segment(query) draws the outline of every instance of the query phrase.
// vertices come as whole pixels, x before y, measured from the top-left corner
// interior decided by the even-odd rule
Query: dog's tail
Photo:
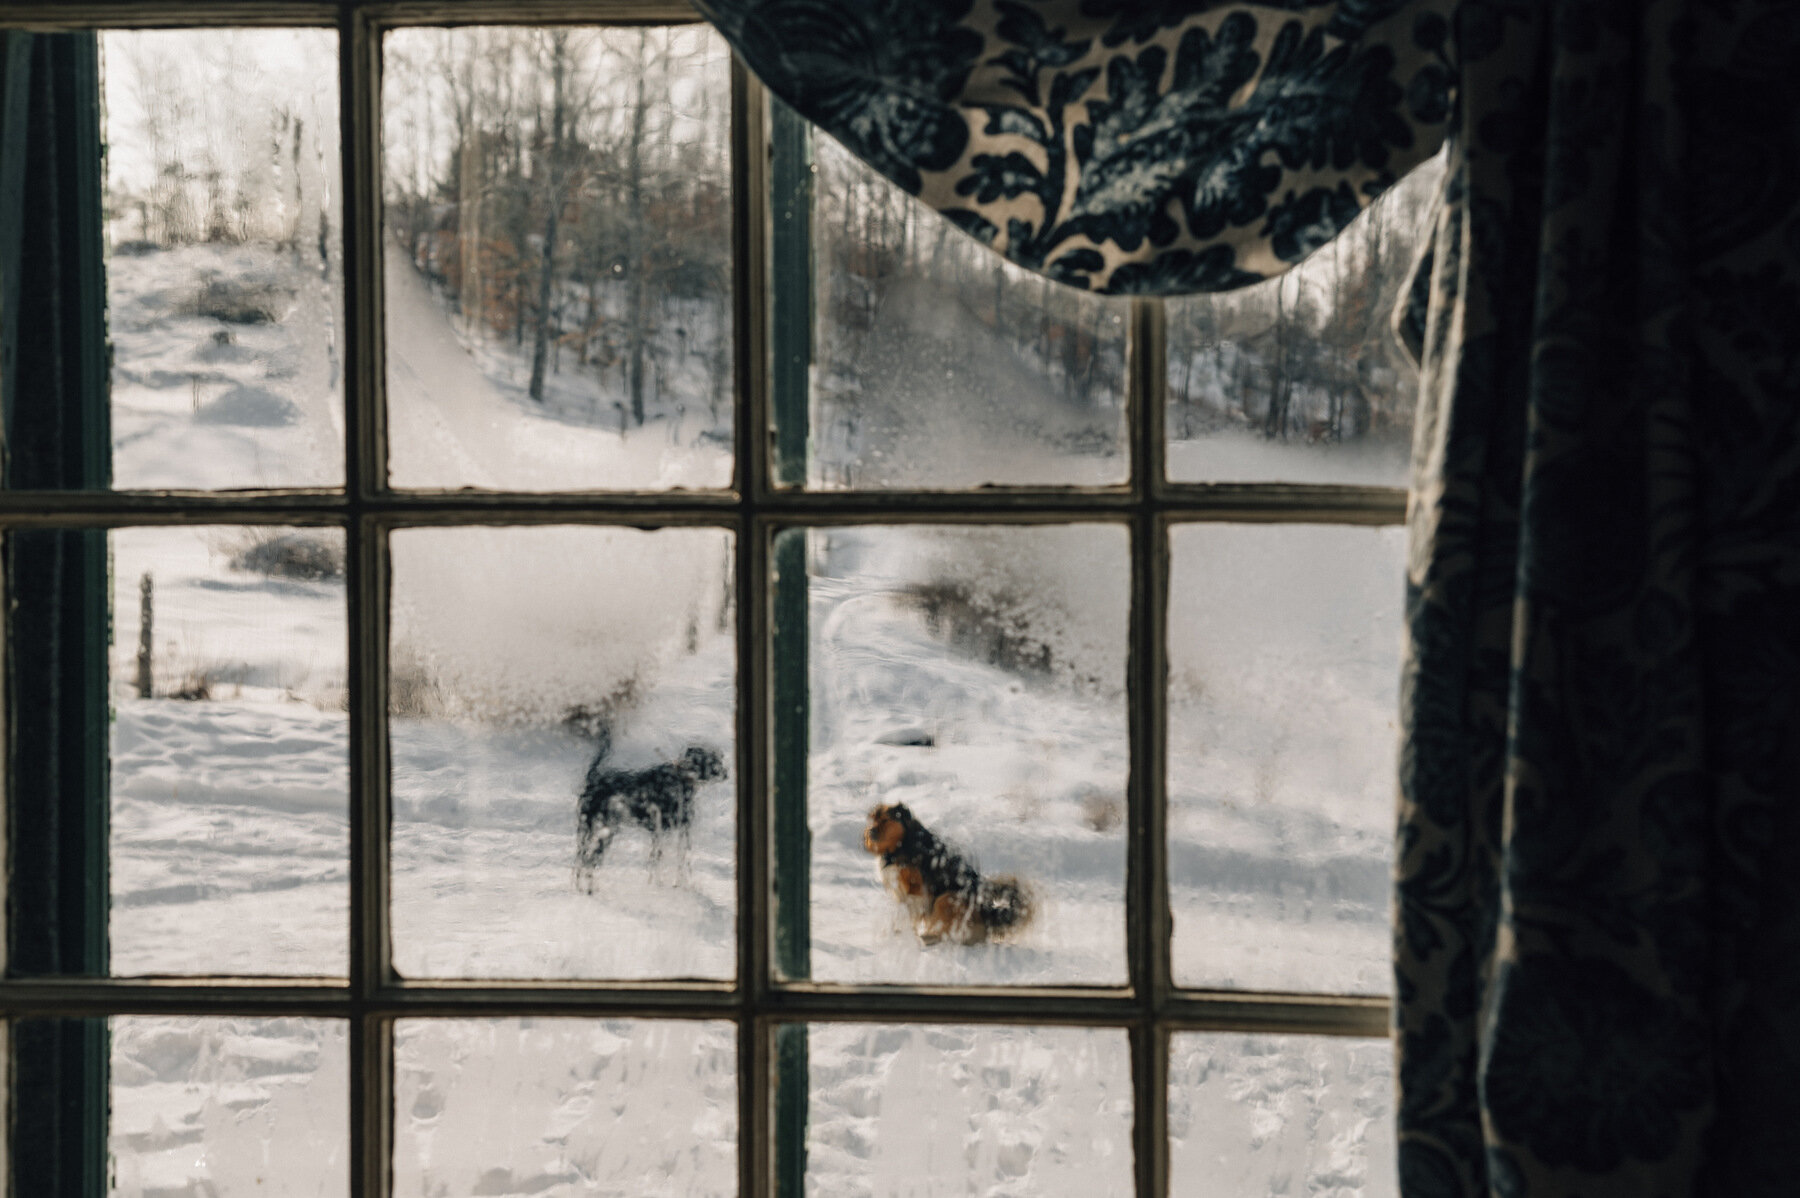
[[[984,880],[976,897],[977,914],[981,924],[991,933],[1004,933],[1022,930],[1031,920],[1035,912],[1035,903],[1030,889],[1013,877],[1001,876]]]

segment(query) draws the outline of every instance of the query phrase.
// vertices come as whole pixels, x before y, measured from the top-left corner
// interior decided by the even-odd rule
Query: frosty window
[[[42,291],[7,314],[6,440],[9,971],[0,988],[12,1079],[14,1188],[57,1195],[880,1194],[1391,1194],[1384,919],[1400,524],[1412,381],[1384,332],[1420,203],[1416,182],[1395,189],[1334,247],[1284,281],[1209,301],[1104,301],[1031,278],[985,253],[768,97],[681,3],[300,4],[219,9],[197,1],[133,6],[146,28],[102,28],[90,6],[9,6],[0,126],[0,265]]]

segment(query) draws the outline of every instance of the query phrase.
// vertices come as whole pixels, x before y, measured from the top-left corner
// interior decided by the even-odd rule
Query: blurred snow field
[[[1181,985],[1213,988],[1380,994],[1390,991],[1388,889],[1398,737],[1398,663],[1405,554],[1404,529],[1301,525],[1225,525],[1180,525],[1171,532],[1168,790],[1174,976]]]
[[[1133,1193],[1132,1098],[1129,1048],[1124,1030],[950,1025],[916,1025],[815,1024],[808,1028],[809,1086],[806,1193],[817,1198],[944,1198],[978,1194],[994,1198],[1126,1198]]]
[[[1221,1033],[1178,1033],[1171,1037],[1169,1107],[1171,1198],[1259,1198],[1291,1195],[1312,1198],[1390,1198],[1398,1194],[1393,1098],[1393,1054],[1387,1041],[1292,1035],[1247,1036]]]
[[[1041,527],[862,527],[804,533],[809,554],[811,717],[808,803],[812,850],[812,976],[827,981],[994,984],[1074,983],[1121,984],[1126,978],[1124,935],[1128,539],[1122,526],[1072,525]],[[878,863],[860,843],[871,807],[898,801],[987,875],[1015,875],[1030,892],[1035,913],[1023,931],[980,946],[922,947],[902,907],[876,887]]]
[[[395,1198],[488,1195],[510,1198],[643,1198],[650,1195],[727,1198],[737,1193],[737,1034],[730,1022],[525,1018],[485,1020],[402,1020],[395,1029],[395,1120],[393,1181]]]
[[[117,1016],[110,1019],[109,1196],[125,1198],[347,1198],[349,1190],[349,1093],[347,1024],[327,1019]]]

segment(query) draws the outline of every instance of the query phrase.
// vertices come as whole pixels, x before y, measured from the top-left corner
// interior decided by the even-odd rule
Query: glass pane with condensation
[[[737,1032],[730,1022],[526,1018],[467,1020],[402,1020],[395,1026],[394,1198],[435,1198],[440,1195],[530,1195],[541,1198],[663,1194],[720,1198],[737,1194]]]
[[[1337,237],[1285,275],[1241,291],[1167,300],[1167,476],[1178,482],[1277,482],[1407,486],[1417,381],[1416,368],[1393,332],[1392,317],[1429,229],[1431,203],[1442,177],[1441,157],[1425,164],[1374,202]]]
[[[344,1021],[309,1018],[120,1016],[110,1020],[110,1114],[108,1132],[112,1198],[206,1198],[253,1195],[275,1198],[338,1198],[350,1192],[348,1038]]]
[[[810,799],[813,977],[826,981],[968,983],[1121,983],[1125,980],[1124,925],[1127,747],[1128,534],[1122,524],[1021,527],[874,527],[813,530],[807,536],[810,625]]]
[[[1169,610],[1169,870],[1174,921],[1173,960],[1176,982],[1187,986],[1385,994],[1389,989],[1388,889],[1394,801],[1405,536],[1403,528],[1193,524],[1173,528]]]
[[[814,137],[815,340],[811,386],[809,485],[817,487],[952,489],[993,485],[1122,484],[1130,474],[1125,414],[1127,301],[1091,296],[1010,265],[820,134]]]
[[[1126,1198],[1133,1190],[1131,1134],[1133,1107],[1128,1036],[1120,1029],[814,1024],[808,1030],[808,1099],[806,1138],[806,1194],[820,1198],[942,1198],[973,1194],[999,1198],[1042,1198],[1053,1195]]]
[[[411,977],[648,978],[731,976],[735,969],[734,612],[731,535],[723,530],[550,527],[404,529],[392,535],[391,736],[393,805],[392,892],[394,964]]]
[[[167,31],[108,31],[101,33],[106,149],[105,191],[114,485],[121,488],[230,488],[341,485],[343,478],[343,273],[336,33],[327,30],[214,29]]]
[[[116,975],[216,973],[342,975],[346,968],[348,913],[348,749],[344,535],[340,529],[273,526],[118,528],[109,533],[113,580],[111,656],[111,970]]]
[[[1317,1036],[1178,1033],[1171,1038],[1169,1084],[1170,1191],[1172,1198],[1265,1198],[1270,1195],[1316,1195],[1334,1198],[1394,1198],[1398,1194],[1395,1145],[1393,1055],[1388,1041]]]
[[[721,488],[732,482],[733,407],[729,51],[705,25],[670,28],[422,28],[393,31],[384,40],[382,109],[387,241],[384,254],[391,476],[397,486],[525,490]]]

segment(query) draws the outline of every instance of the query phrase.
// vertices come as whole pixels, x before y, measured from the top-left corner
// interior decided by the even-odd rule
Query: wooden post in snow
[[[153,581],[151,573],[147,571],[142,576],[140,582],[140,622],[135,682],[138,699],[153,698]]]

